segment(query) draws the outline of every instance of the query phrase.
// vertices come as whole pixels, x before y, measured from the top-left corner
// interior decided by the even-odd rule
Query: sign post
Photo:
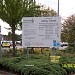
[[[26,48],[26,58],[27,62],[29,58],[29,50],[30,49]]]
[[[1,25],[0,27],[0,60],[2,58],[2,54],[1,45]]]

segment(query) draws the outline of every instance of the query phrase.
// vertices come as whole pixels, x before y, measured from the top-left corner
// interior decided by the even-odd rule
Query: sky
[[[66,19],[69,15],[70,16],[75,13],[75,0],[59,0],[59,15],[60,15],[62,19]],[[44,5],[53,9],[57,12],[58,8],[58,0],[36,0],[36,2],[42,5]],[[9,28],[9,25],[1,20],[0,19],[1,30],[1,34],[6,34],[7,35],[9,31],[10,30],[8,30],[4,28]],[[21,31],[16,31],[17,34],[21,34]]]

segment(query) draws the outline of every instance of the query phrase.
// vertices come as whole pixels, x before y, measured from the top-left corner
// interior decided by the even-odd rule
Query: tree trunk
[[[15,48],[15,25],[13,21],[12,26],[12,37],[13,49],[13,55],[15,58],[16,53]]]

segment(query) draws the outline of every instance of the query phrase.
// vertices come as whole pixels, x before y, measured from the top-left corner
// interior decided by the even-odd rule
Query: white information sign
[[[25,47],[55,47],[56,45],[56,47],[60,45],[60,35],[61,31],[60,33],[61,29],[60,26],[61,28],[60,21],[60,17],[23,17],[22,22],[22,46]]]

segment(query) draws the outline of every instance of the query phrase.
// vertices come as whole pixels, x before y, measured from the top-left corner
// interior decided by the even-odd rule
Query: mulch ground
[[[7,69],[0,64],[0,75],[19,75],[21,74],[17,73],[14,74],[9,71],[9,69]]]
[[[16,75],[18,74],[14,74],[1,70],[0,70],[0,75]]]

